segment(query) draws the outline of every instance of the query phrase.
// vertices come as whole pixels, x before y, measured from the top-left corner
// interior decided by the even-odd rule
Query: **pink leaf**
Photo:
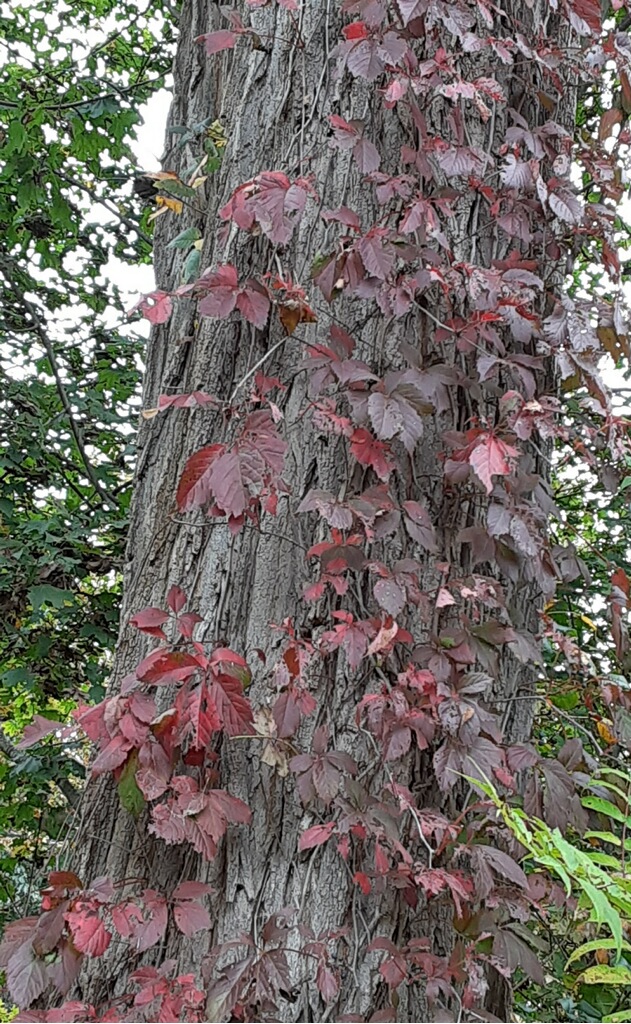
[[[321,962],[318,966],[316,974],[316,984],[324,1001],[329,1003],[334,1001],[338,996],[340,988],[339,980],[336,974],[328,968]]]
[[[244,483],[240,455],[235,451],[229,451],[218,457],[212,464],[208,474],[207,481],[210,492],[216,503],[227,515],[238,517],[245,511],[249,502],[249,494]]]
[[[171,898],[175,900],[197,900],[213,892],[212,886],[206,883],[195,881],[188,881],[180,883],[171,894]]]
[[[234,47],[238,38],[235,32],[228,30],[220,30],[197,37],[197,41],[203,41],[205,46],[206,54],[211,55],[226,49],[230,49]]]
[[[211,920],[207,909],[197,902],[193,901],[178,902],[174,907],[174,920],[179,930],[185,935],[189,937],[202,930],[208,930],[211,926]]]
[[[516,448],[492,434],[487,434],[482,436],[469,455],[469,463],[484,486],[488,494],[492,493],[493,487],[492,476],[497,475],[509,475],[512,470],[514,461],[520,456]]]
[[[109,946],[112,936],[99,916],[98,909],[93,903],[85,901],[76,901],[73,909],[64,915],[72,934],[72,939],[76,948],[87,955],[93,957],[101,956]]]
[[[140,309],[143,315],[151,324],[156,325],[162,324],[168,321],[172,312],[172,300],[169,294],[161,290],[156,290],[142,298],[136,308]]]
[[[360,171],[365,174],[369,174],[377,170],[380,165],[380,155],[373,143],[365,138],[361,138],[356,143],[353,149],[353,156],[357,164]]]
[[[300,851],[302,851],[316,847],[326,842],[331,836],[335,828],[335,822],[331,821],[323,825],[317,825],[305,831],[299,838],[298,847]]]

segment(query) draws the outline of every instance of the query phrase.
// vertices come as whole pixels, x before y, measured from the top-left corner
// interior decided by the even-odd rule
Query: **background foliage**
[[[176,6],[159,0],[139,4],[117,0],[34,0],[0,4],[0,244],[0,613],[0,718],[4,724],[3,756],[0,762],[0,912],[4,915],[26,912],[51,846],[68,814],[68,798],[83,774],[83,761],[60,756],[53,742],[36,751],[18,754],[9,743],[37,713],[63,718],[78,701],[100,699],[118,626],[119,578],[128,509],[143,346],[142,335],[130,325],[113,275],[121,279],[121,267],[150,262],[151,242],[147,208],[133,194],[132,179],[138,170],[132,150],[141,106],[164,82],[172,59]]]

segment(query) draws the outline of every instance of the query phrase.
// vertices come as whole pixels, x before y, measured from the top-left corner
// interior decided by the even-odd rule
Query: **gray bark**
[[[171,933],[161,954],[177,957],[180,970],[197,970],[210,946],[246,931],[256,934],[269,914],[291,905],[315,932],[351,925],[338,959],[344,985],[338,1009],[326,1010],[313,983],[311,965],[294,962],[297,1002],[281,1005],[279,1021],[333,1020],[346,1011],[370,1015],[387,1001],[376,970],[380,957],[365,952],[370,939],[381,934],[401,943],[411,936],[430,936],[434,953],[448,953],[453,943],[449,906],[437,899],[411,913],[395,896],[362,897],[334,848],[297,854],[297,837],[317,819],[300,805],[292,775],[283,780],[261,762],[256,741],[224,741],[221,753],[222,785],[253,808],[253,826],[232,829],[213,864],[155,840],[120,807],[110,778],[94,780],[86,788],[75,842],[84,876],[143,877],[155,888],[169,892],[180,880],[197,878],[213,884],[213,933],[190,940]],[[271,702],[269,676],[278,640],[270,625],[293,615],[304,629],[312,629],[314,613],[300,598],[309,573],[304,550],[314,541],[312,519],[294,511],[310,486],[337,492],[347,476],[341,448],[312,433],[304,416],[305,374],[296,372],[302,356],[300,342],[289,338],[263,369],[291,381],[283,406],[289,448],[286,477],[293,491],[278,515],[233,537],[225,524],[176,513],[174,494],[185,459],[203,445],[229,438],[231,427],[212,411],[170,411],[140,424],[134,501],[130,526],[121,630],[112,679],[112,691],[153,645],[126,624],[134,612],[148,605],[163,606],[170,585],[180,584],[204,619],[201,634],[209,644],[225,644],[249,657],[256,674],[251,691],[254,704]],[[338,3],[304,3],[299,17],[301,44],[287,15],[275,5],[248,14],[261,40],[260,49],[241,39],[235,51],[207,57],[195,37],[226,24],[204,0],[184,0],[169,127],[220,117],[230,138],[221,169],[207,184],[199,210],[158,219],[155,250],[157,285],[170,290],[180,284],[180,253],[165,249],[169,239],[192,223],[204,234],[203,267],[231,260],[245,277],[278,269],[271,244],[234,231],[223,251],[216,242],[217,212],[236,186],[264,170],[283,170],[291,176],[313,172],[323,208],[352,205],[369,225],[377,218],[372,189],[363,183],[349,156],[328,147],[328,114],[364,119],[383,159],[382,169],[396,171],[400,144],[411,141],[410,127],[383,109],[377,91],[345,75],[335,82],[329,52],[338,37]],[[143,407],[153,408],[160,393],[200,389],[226,400],[253,365],[283,336],[277,322],[259,332],[243,321],[197,320],[194,303],[181,301],[168,325],[154,330],[148,346]],[[326,338],[333,317],[360,341],[358,356],[386,367],[402,365],[397,347],[402,340],[432,358],[434,324],[420,309],[399,322],[389,322],[368,302],[339,300],[331,309],[311,289],[320,321],[296,332],[311,341]],[[469,413],[454,402],[452,410],[430,421],[402,496],[426,501],[449,559],[457,565],[465,557],[455,541],[458,529],[481,514],[444,490],[437,455],[443,430],[462,427]],[[320,710],[305,732],[326,721],[335,747],[351,751],[364,769],[375,761],[374,751],[359,738],[352,721],[357,701],[380,681],[349,675],[342,660],[330,662],[312,682]],[[461,205],[448,230],[456,260],[489,261],[504,255],[507,247],[488,226],[484,204]],[[319,217],[318,204],[312,201],[293,242],[276,257],[306,287],[313,254],[330,250],[335,233]],[[116,990],[116,979],[131,968],[128,951],[114,946],[81,977],[82,993],[96,1003]],[[396,773],[430,807],[440,802],[429,758],[414,755]],[[472,143],[496,153],[506,127],[503,113],[484,127],[476,116],[467,123]],[[532,684],[532,674],[506,658],[496,696],[504,701]],[[536,630],[539,595],[534,585],[508,596],[524,627]],[[504,704],[509,735],[524,739],[530,730],[529,701]],[[176,149],[179,135],[168,134],[164,169],[181,171],[197,157],[194,148]],[[510,95],[523,92],[529,71],[522,62],[513,82],[511,68],[493,69]],[[423,997],[402,991],[399,1019],[424,1019]],[[438,131],[449,107],[436,102],[428,113],[431,128]],[[476,75],[489,74],[488,57],[470,57]],[[506,1020],[504,987],[489,1009]],[[387,547],[406,555],[408,542],[399,535]],[[556,116],[567,123],[572,115],[570,98]],[[267,653],[266,667],[252,654],[257,647]]]

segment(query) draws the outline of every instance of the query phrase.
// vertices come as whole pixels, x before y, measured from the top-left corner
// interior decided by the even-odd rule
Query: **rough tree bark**
[[[335,81],[329,52],[339,37],[340,14],[337,0],[303,4],[295,26],[278,5],[242,13],[259,34],[260,46],[242,40],[234,50],[208,58],[195,37],[226,24],[206,0],[183,0],[164,168],[180,172],[197,158],[194,143],[180,148],[171,128],[220,117],[229,140],[220,171],[207,182],[203,204],[157,222],[155,260],[158,287],[172,289],[180,283],[181,254],[165,245],[188,224],[198,226],[204,237],[202,268],[231,259],[244,277],[284,268],[306,287],[313,255],[330,250],[330,231],[313,202],[291,244],[275,252],[267,239],[233,231],[223,249],[216,240],[218,210],[236,186],[264,170],[283,170],[291,176],[313,172],[322,207],[353,206],[369,225],[378,217],[372,193],[347,154],[328,146],[330,113],[363,120],[382,157],[382,169],[396,171],[400,146],[413,138],[414,127],[384,109],[377,91],[346,74]],[[196,878],[213,884],[213,932],[190,939],[170,933],[163,954],[176,957],[181,970],[199,970],[204,953],[213,943],[258,930],[271,913],[291,905],[316,932],[351,925],[340,962],[343,984],[339,1006],[326,1011],[304,964],[295,964],[295,1002],[283,1003],[280,1020],[329,1020],[333,1012],[371,1013],[385,1003],[385,993],[367,944],[376,934],[402,941],[411,936],[429,936],[435,952],[446,954],[453,943],[449,909],[438,899],[411,911],[392,896],[362,898],[340,856],[330,847],[297,855],[298,834],[315,821],[301,806],[292,776],[282,779],[261,762],[256,741],[225,741],[221,754],[222,785],[253,808],[252,827],[232,829],[213,864],[149,838],[143,825],[121,810],[110,777],[87,784],[75,841],[83,877],[144,878],[155,888],[170,891],[180,879]],[[313,433],[304,415],[305,375],[298,372],[303,346],[289,338],[263,369],[291,381],[283,406],[289,450],[286,477],[292,492],[278,516],[233,537],[225,524],[175,513],[174,493],[185,459],[200,446],[229,437],[231,427],[217,412],[176,410],[141,423],[120,635],[112,678],[113,689],[153,645],[127,625],[131,614],[148,605],[163,606],[168,587],[179,583],[204,619],[201,634],[209,642],[226,644],[258,663],[251,692],[255,703],[269,701],[269,670],[279,640],[270,626],[292,616],[304,630],[317,629],[316,611],[300,599],[310,573],[304,550],[314,541],[311,517],[296,515],[297,505],[311,486],[337,492],[346,475],[338,445]],[[200,389],[226,400],[258,360],[282,337],[280,325],[259,332],[242,321],[197,320],[194,302],[180,302],[169,324],[154,329],[148,346],[143,407],[154,407],[159,394]],[[464,392],[453,390],[456,399],[426,422],[426,433],[405,483],[405,498],[423,499],[430,511],[445,557],[466,573],[468,553],[455,540],[459,529],[476,521],[484,504],[468,505],[445,489],[438,455],[444,430],[461,429],[471,412]],[[384,369],[401,366],[400,342],[413,346],[424,361],[436,361],[435,318],[418,307],[401,321],[387,320],[373,303],[341,300],[331,307],[313,295],[320,321],[298,332],[312,342],[327,337],[333,316],[359,343],[358,357],[375,360]],[[375,758],[368,743],[361,748],[352,720],[357,701],[379,681],[350,677],[341,657],[311,682],[320,707],[315,725],[327,721],[337,748],[350,750],[364,768]],[[454,260],[488,265],[507,253],[511,242],[489,228],[487,206],[479,198],[458,206],[446,229]],[[533,671],[505,656],[496,693],[508,738],[525,739],[530,729],[529,701],[509,701],[532,685]],[[537,124],[551,115],[538,106],[539,71],[526,60],[492,69],[515,107]],[[117,978],[129,969],[129,957],[114,945],[81,976],[82,994],[97,1002],[116,991]],[[427,807],[440,804],[429,757],[416,754],[396,774]],[[483,123],[462,107],[468,142],[496,155],[507,127],[504,112]],[[508,585],[509,601],[521,627],[535,631],[541,599],[535,582],[518,591]],[[548,0],[497,0],[500,11],[523,18],[525,35]],[[421,996],[403,995],[398,1019],[427,1019]],[[434,101],[424,113],[432,131],[445,131],[449,104]],[[554,119],[570,128],[574,116],[571,90],[559,99]],[[500,1020],[507,1020],[506,986],[496,987],[489,1008]],[[487,50],[469,57],[476,76],[492,73]],[[409,541],[399,533],[390,541],[404,558]],[[426,626],[408,623],[417,638],[427,637]],[[252,652],[265,651],[266,668]]]

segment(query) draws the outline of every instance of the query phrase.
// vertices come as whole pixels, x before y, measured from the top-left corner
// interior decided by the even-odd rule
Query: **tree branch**
[[[26,297],[20,288],[12,272],[4,260],[0,260],[0,267],[12,291],[28,313],[31,319],[33,327],[45,350],[55,381],[59,397],[67,418],[88,478],[104,503],[113,510],[118,510],[118,505],[103,488],[95,473],[89,457],[86,450],[81,431],[74,418],[71,405],[63,382],[52,342],[47,333],[36,309]]]

